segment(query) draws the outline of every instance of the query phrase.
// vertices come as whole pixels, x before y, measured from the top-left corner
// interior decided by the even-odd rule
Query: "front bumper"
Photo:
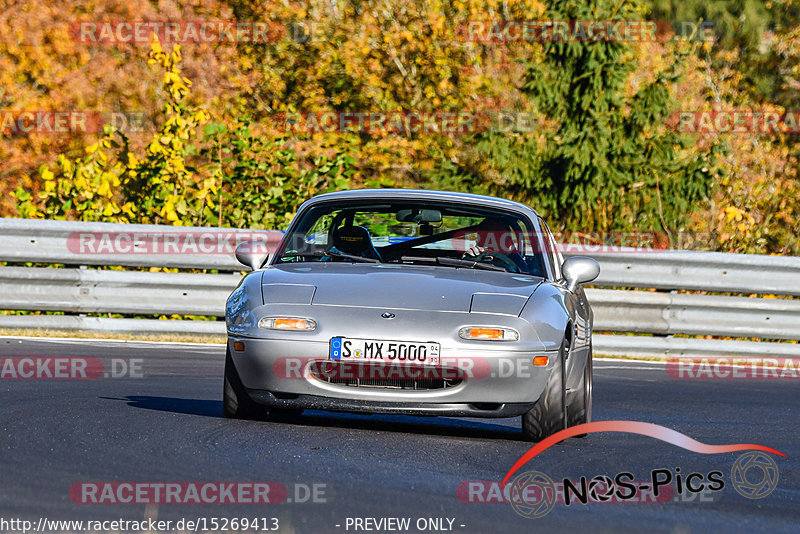
[[[309,395],[297,395],[275,394],[269,391],[248,389],[248,393],[254,401],[270,408],[290,410],[302,410],[307,409],[363,413],[386,414],[401,414],[425,416],[476,417],[496,418],[520,416],[530,410],[536,403],[472,403],[414,402],[396,402],[370,401]]]
[[[441,355],[444,366],[458,370],[461,379],[455,386],[433,389],[403,389],[346,385],[323,381],[308,370],[312,362],[328,362],[329,344],[321,341],[230,337],[228,342],[230,354],[243,384],[253,400],[269,407],[284,409],[316,409],[355,412],[479,417],[511,417],[521,415],[530,409],[540,397],[557,363],[558,351],[534,352],[511,350],[506,347],[489,347],[485,344],[475,348],[442,347]],[[535,368],[532,364],[534,356],[549,356],[549,364]],[[233,344],[238,341],[244,343],[244,350],[236,351]]]

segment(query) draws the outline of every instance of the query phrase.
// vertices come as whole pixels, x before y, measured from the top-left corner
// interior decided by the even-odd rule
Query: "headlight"
[[[305,318],[283,317],[266,317],[259,320],[258,326],[265,329],[299,331],[313,331],[316,327],[316,322],[310,319]]]
[[[468,340],[482,340],[505,341],[517,341],[519,338],[519,333],[515,330],[511,328],[501,327],[470,326],[459,329],[459,337]]]

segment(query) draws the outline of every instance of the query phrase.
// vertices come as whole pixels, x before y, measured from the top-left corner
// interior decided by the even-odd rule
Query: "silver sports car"
[[[263,418],[310,409],[356,412],[479,417],[522,417],[523,437],[537,441],[563,428],[590,421],[592,402],[592,312],[581,285],[598,277],[599,266],[592,258],[572,257],[564,261],[544,220],[532,208],[519,203],[485,196],[422,190],[357,190],[320,195],[302,204],[273,257],[242,243],[237,249],[237,259],[252,269],[227,300],[226,315],[228,337],[223,402],[225,416],[236,418]]]

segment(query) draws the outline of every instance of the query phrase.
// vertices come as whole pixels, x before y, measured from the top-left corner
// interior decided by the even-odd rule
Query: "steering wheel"
[[[521,272],[519,266],[511,259],[507,253],[498,253],[486,252],[473,256],[467,252],[465,252],[461,259],[466,259],[480,263],[488,263],[505,268],[511,272],[516,273]]]

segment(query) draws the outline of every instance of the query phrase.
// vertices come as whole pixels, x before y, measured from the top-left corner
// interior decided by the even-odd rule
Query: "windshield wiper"
[[[343,258],[352,260],[356,262],[375,263],[380,263],[380,260],[372,258],[368,258],[336,252],[328,251],[318,251],[314,252],[308,252],[286,253],[279,257],[282,261],[283,259],[301,257],[315,257],[313,258],[332,257]]]
[[[508,272],[507,269],[492,264],[454,258],[444,257],[439,257],[431,258],[427,257],[405,256],[401,256],[401,261],[406,261],[432,263],[444,266],[459,268],[459,267],[488,270],[502,272]]]

